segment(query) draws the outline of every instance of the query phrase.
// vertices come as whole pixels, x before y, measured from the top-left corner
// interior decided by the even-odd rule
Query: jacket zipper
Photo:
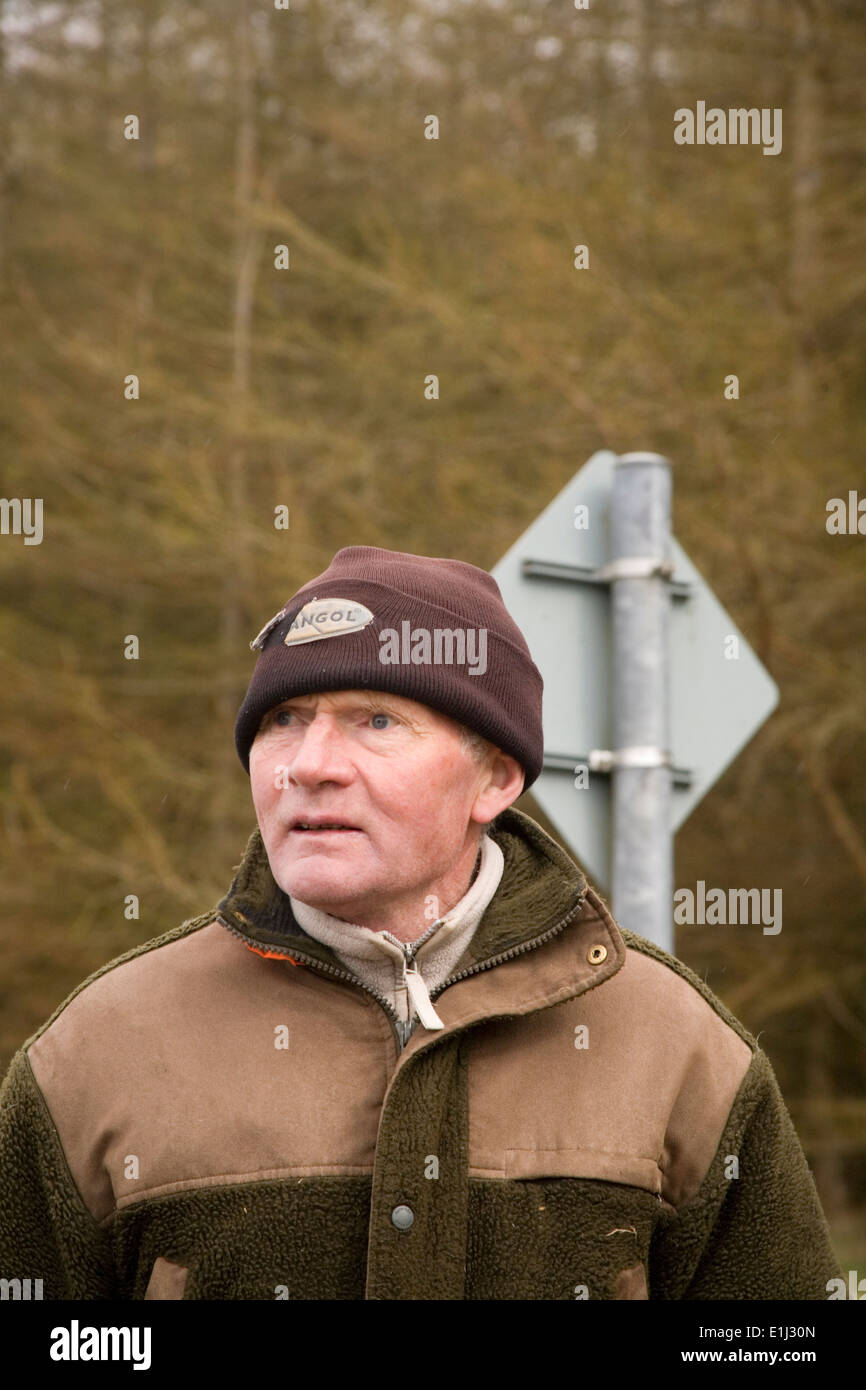
[[[532,949],[545,943],[564,929],[583,906],[585,895],[582,895],[577,904],[562,920],[540,936],[523,943],[486,961],[450,976],[438,987],[434,989],[430,999],[436,998],[450,985],[482,971],[493,967],[505,961],[523,954]]]
[[[390,1001],[353,974],[295,951],[282,953],[284,959],[294,959],[331,976],[354,984],[369,994],[382,1006],[389,1018],[398,1046],[398,1051],[402,1051],[413,1031],[413,1020],[402,1021]],[[408,943],[399,942],[388,934],[389,938],[401,946],[404,952],[404,975],[408,977],[415,953],[445,918],[440,918],[430,926],[424,934],[414,942]],[[217,915],[217,921],[242,941],[249,943],[249,937],[229,923],[221,915]],[[407,977],[407,991],[415,1001]],[[427,991],[422,981],[422,988],[426,996]],[[416,965],[413,973],[420,974]]]
[[[391,1023],[398,1046],[398,1051],[402,1052],[413,1030],[413,1020],[402,1023],[390,1001],[348,971],[338,969],[316,959],[293,950],[280,953],[284,959],[291,958],[333,977],[347,981],[367,992],[383,1007]],[[429,996],[431,1000],[438,997],[450,985],[516,957],[547,942],[563,930],[583,906],[585,893],[564,918],[541,935],[449,977]],[[414,943],[403,943],[407,964],[438,922]],[[250,938],[218,914],[215,920],[248,945]]]
[[[342,970],[293,950],[284,952],[272,951],[271,956],[280,956],[284,959],[293,959],[338,979],[346,980],[367,992],[382,1006],[388,1016],[401,1052],[408,1038],[401,1037],[403,1026],[392,1004],[387,999],[350,972]],[[218,914],[216,920],[228,930],[246,944],[250,944],[250,937],[235,927]]]
[[[415,959],[417,952],[443,922],[445,918],[438,918],[419,938],[411,942],[402,942],[387,931],[381,932],[390,942],[400,948],[403,956],[403,972],[402,981],[405,987],[409,1002],[413,1008],[418,1019],[428,1030],[435,1031],[445,1027],[434,1008],[425,982]],[[414,1026],[411,1016],[404,1025],[400,1022],[400,1028],[405,1031],[408,1039]]]

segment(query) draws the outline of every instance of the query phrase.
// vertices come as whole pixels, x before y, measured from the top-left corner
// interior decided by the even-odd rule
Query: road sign
[[[610,561],[610,508],[617,454],[605,450],[594,454],[492,570],[508,609],[523,632],[544,681],[545,768],[530,791],[600,889],[610,892],[612,868],[610,776],[587,768],[594,750],[613,750],[613,698],[609,576],[603,572]],[[670,715],[672,775],[671,834],[681,824],[778,703],[777,686],[681,547],[672,539],[670,550]]]

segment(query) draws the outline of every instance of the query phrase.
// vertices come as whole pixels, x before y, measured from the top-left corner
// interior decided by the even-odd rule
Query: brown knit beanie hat
[[[384,690],[420,702],[459,721],[516,759],[525,771],[524,791],[537,779],[543,763],[542,679],[522,634],[505,607],[497,583],[490,574],[466,562],[445,558],[432,558],[367,546],[340,548],[325,571],[300,589],[249,645],[261,651],[235,725],[235,745],[244,768],[249,774],[249,751],[265,713],[283,701],[303,694],[352,689]]]

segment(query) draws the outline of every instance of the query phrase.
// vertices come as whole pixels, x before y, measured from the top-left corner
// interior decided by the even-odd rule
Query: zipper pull
[[[416,964],[409,964],[408,959],[405,968],[405,978],[410,1000],[421,1023],[427,1030],[442,1030],[445,1025],[438,1016],[430,999],[426,985]]]

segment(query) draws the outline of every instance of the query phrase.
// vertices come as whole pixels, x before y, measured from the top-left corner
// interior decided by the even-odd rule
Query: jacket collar
[[[494,983],[474,971],[507,956],[513,986],[510,1007],[523,1013],[522,998],[526,991],[526,1007],[541,1007],[589,988],[618,970],[625,958],[625,945],[618,927],[575,863],[535,821],[512,806],[499,815],[490,832],[504,854],[504,867],[501,882],[454,973],[474,972],[457,990],[460,1001],[453,1024],[467,1023],[475,1013],[475,996],[482,1014],[491,1011],[487,996]],[[339,972],[345,969],[333,950],[304,931],[292,913],[290,898],[275,882],[258,827],[252,833],[228,893],[216,907],[218,919],[257,953],[281,959],[307,958]],[[546,968],[552,974],[540,994],[537,970],[521,968],[523,952],[570,925],[576,925],[580,938],[553,952]],[[597,942],[605,951],[602,961],[586,959]]]

